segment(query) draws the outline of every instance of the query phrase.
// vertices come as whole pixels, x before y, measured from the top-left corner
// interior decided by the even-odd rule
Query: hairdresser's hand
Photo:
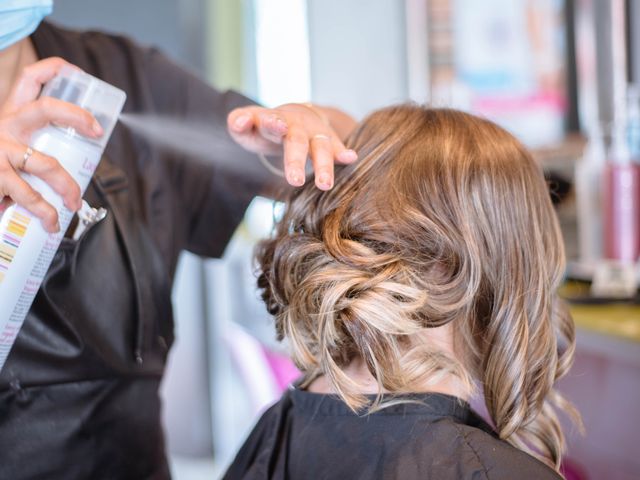
[[[334,163],[351,163],[357,159],[357,154],[352,150],[346,149],[342,141],[355,125],[355,120],[339,110],[303,104],[286,104],[273,109],[254,106],[240,108],[231,112],[228,117],[228,129],[234,140],[249,151],[270,155],[284,155],[284,167],[286,180],[292,185],[299,186],[304,185],[306,158],[311,157],[316,187],[326,190],[333,186],[334,175],[333,168]]]
[[[72,210],[77,210],[81,207],[80,189],[78,185],[56,159],[34,150],[30,155],[29,145],[31,134],[50,123],[74,128],[85,136],[98,137],[103,133],[101,127],[91,114],[77,106],[49,97],[37,98],[43,85],[57,74],[60,68],[70,65],[60,58],[50,58],[35,63],[25,68],[14,85],[6,101],[0,107],[0,212],[13,202],[22,206],[41,219],[44,228],[51,232],[59,231],[57,210],[47,202],[20,177],[19,172],[29,173],[41,178],[62,196],[65,205]]]

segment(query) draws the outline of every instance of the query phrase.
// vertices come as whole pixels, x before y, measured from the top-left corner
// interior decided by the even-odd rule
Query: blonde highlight
[[[481,385],[488,410],[500,438],[558,468],[565,443],[555,411],[562,410],[579,417],[552,387],[567,372],[572,362],[575,340],[573,321],[556,293],[564,271],[564,251],[559,227],[541,171],[524,147],[507,132],[490,122],[462,112],[405,105],[380,110],[367,118],[351,136],[347,146],[357,151],[361,161],[338,170],[334,188],[326,193],[309,186],[293,192],[272,237],[260,243],[257,250],[258,280],[268,310],[274,315],[278,336],[289,340],[294,361],[309,380],[324,374],[336,392],[355,411],[383,407],[383,392],[408,393],[436,378],[451,376],[471,394],[476,383]],[[427,343],[414,340],[419,331],[448,324],[453,325],[458,360]],[[378,399],[370,405],[358,382],[346,375],[343,368],[356,356],[361,357],[378,384]]]

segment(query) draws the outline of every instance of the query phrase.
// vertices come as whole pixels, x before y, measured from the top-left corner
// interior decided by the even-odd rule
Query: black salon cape
[[[0,375],[0,480],[125,480],[166,479],[170,478],[161,423],[161,403],[158,391],[173,338],[171,289],[178,256],[183,249],[208,257],[220,256],[253,197],[260,192],[269,176],[256,157],[234,144],[226,133],[226,115],[232,109],[252,102],[233,92],[220,93],[174,64],[156,50],[139,47],[126,38],[93,32],[72,32],[43,22],[31,38],[40,58],[59,56],[128,93],[124,112],[171,116],[179,120],[205,118],[217,140],[206,159],[182,157],[136,135],[121,123],[117,124],[85,196],[91,206],[107,208],[106,219],[88,228],[78,241],[65,237]],[[230,171],[220,165],[235,165]]]
[[[441,394],[422,394],[410,396],[416,403],[405,403],[391,406],[369,415],[356,415],[337,397],[292,389],[284,394],[281,400],[263,415],[241,449],[225,476],[224,480],[356,480],[360,479],[401,480],[431,479],[436,480],[486,479],[495,480],[557,480],[562,478],[549,467],[531,456],[498,439],[491,427],[469,408],[468,404],[454,397]]]

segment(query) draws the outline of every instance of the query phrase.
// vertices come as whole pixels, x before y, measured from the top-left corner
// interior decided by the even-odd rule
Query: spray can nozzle
[[[118,119],[119,114],[123,106],[126,96],[124,92],[76,68],[70,67],[63,67],[57,76],[46,84],[41,95],[59,99],[78,106],[90,112],[105,131],[101,138],[83,138],[104,148],[111,133]],[[80,135],[72,129],[68,129],[69,134]]]

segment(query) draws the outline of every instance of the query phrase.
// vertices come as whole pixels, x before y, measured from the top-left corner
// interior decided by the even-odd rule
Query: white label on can
[[[66,230],[74,214],[64,206],[62,198],[40,179],[30,175],[23,175],[24,180],[40,193],[58,212],[61,230],[57,233],[51,234],[45,231],[39,219],[20,206],[14,205],[5,210],[0,219],[0,369],[2,368]],[[102,150],[79,139],[71,139],[50,127],[35,135],[32,141],[33,148],[57,159],[76,181],[84,192],[101,156]]]

